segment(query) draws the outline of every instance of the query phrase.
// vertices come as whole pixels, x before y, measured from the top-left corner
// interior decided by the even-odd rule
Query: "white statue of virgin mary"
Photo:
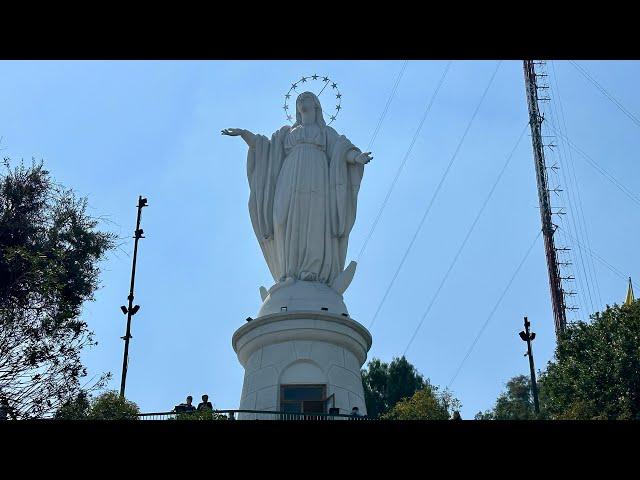
[[[320,102],[317,96],[310,92],[303,92],[296,99],[296,122],[291,126],[283,126],[269,138],[243,129],[230,128],[222,131],[224,135],[241,136],[248,145],[247,172],[250,187],[249,210],[253,228],[271,273],[276,283],[272,289],[297,281],[325,283],[342,295],[351,281],[355,268],[355,261],[345,270],[348,237],[355,221],[358,192],[365,165],[372,159],[370,152],[363,152],[325,123]]]

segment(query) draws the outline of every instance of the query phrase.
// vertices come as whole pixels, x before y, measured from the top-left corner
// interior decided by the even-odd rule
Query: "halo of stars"
[[[289,122],[294,123],[295,119],[295,108],[293,108],[293,112],[290,112],[289,99],[293,96],[293,92],[297,95],[302,92],[297,90],[300,86],[309,82],[319,82],[323,85],[316,95],[318,97],[326,90],[330,90],[335,97],[335,111],[329,117],[329,121],[326,125],[330,125],[337,117],[342,107],[341,104],[341,100],[342,96],[338,88],[338,84],[334,82],[327,76],[322,76],[314,73],[314,75],[306,76],[301,77],[298,81],[292,83],[288,91],[285,95],[285,101],[283,107],[286,117]]]

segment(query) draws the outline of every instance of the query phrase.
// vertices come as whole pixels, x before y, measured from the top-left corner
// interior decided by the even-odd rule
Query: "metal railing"
[[[279,411],[249,410],[210,410],[211,418],[207,415],[200,412],[177,412],[173,411],[169,412],[145,413],[138,414],[138,420],[190,420],[189,416],[193,415],[193,420],[269,420],[292,421],[311,421],[342,420],[354,420],[359,421],[372,420],[372,418],[365,416],[357,416],[346,414],[306,413],[285,412]]]

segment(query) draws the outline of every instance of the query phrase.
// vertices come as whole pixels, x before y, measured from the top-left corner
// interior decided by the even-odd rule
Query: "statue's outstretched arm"
[[[234,128],[228,128],[221,131],[222,135],[235,136],[240,136],[247,144],[252,149],[255,145],[255,134],[249,131],[244,129]]]
[[[371,156],[371,152],[362,152],[361,154],[359,150],[352,149],[348,152],[347,157],[347,163],[359,163],[365,165],[370,162],[374,158]]]

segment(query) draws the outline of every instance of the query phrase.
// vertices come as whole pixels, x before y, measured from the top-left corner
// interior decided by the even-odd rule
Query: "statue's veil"
[[[306,91],[297,96],[296,103],[296,121],[292,127],[294,128],[302,123],[302,119],[301,115],[298,111],[297,107],[298,99],[303,96],[311,96],[314,102],[316,110],[316,122],[322,129],[326,128],[326,123],[323,116],[322,107],[320,102],[317,96],[314,93]]]

